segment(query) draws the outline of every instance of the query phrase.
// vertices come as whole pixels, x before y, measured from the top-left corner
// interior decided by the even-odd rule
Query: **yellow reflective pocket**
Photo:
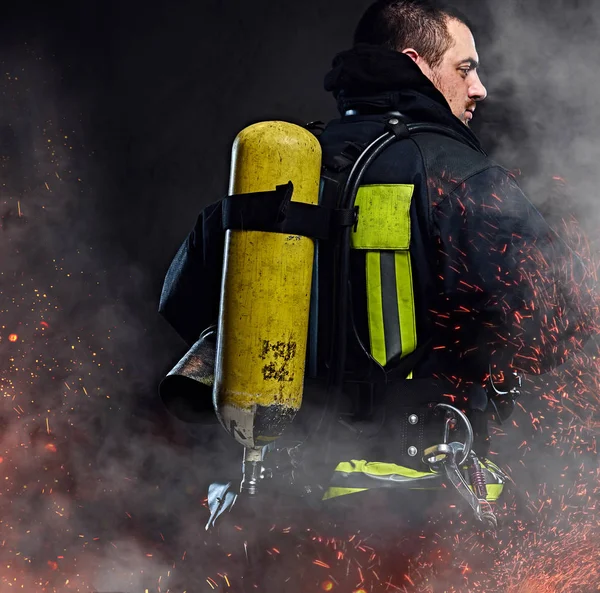
[[[414,190],[414,185],[397,184],[360,186],[357,195],[356,204],[359,208],[357,229],[351,235],[351,245],[353,249],[363,251],[365,255],[365,274],[367,297],[367,312],[371,355],[380,365],[385,366],[391,361],[404,357],[416,350],[417,343],[413,280],[409,249],[411,238],[410,208]]]
[[[415,185],[397,184],[387,185],[371,185],[361,186],[358,191],[355,203],[358,208],[358,223],[351,237],[351,246],[355,249],[380,250],[408,250],[410,243],[411,232],[410,219],[410,207]]]

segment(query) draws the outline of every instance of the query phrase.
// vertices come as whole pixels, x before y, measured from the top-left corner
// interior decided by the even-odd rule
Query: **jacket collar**
[[[368,113],[399,111],[411,121],[422,123],[437,123],[447,126],[468,137],[479,146],[478,138],[453,114],[445,98],[409,57],[404,54],[378,46],[358,45],[351,49],[340,53],[333,59],[332,68],[325,78],[325,90],[332,92],[337,101],[339,111],[343,116],[349,110]]]

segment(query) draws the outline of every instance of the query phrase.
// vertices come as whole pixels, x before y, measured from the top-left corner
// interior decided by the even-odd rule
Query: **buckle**
[[[443,440],[440,444],[427,448],[424,453],[422,460],[434,473],[445,473],[448,480],[456,489],[459,494],[466,500],[473,510],[477,519],[484,524],[485,528],[491,531],[495,531],[497,527],[497,520],[489,503],[486,498],[487,494],[485,478],[480,462],[472,449],[473,441],[473,429],[468,419],[464,413],[450,404],[436,404],[435,410],[439,408],[446,411]],[[466,429],[465,442],[449,442],[450,430],[452,424],[460,420]],[[469,482],[464,478],[462,468],[469,459],[468,474]]]

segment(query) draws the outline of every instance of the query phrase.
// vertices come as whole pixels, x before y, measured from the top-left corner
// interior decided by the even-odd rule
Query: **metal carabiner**
[[[454,448],[449,443],[442,443],[425,449],[422,461],[434,472],[441,472],[445,464],[456,454]]]
[[[427,448],[424,453],[423,462],[428,465],[431,471],[438,473],[444,472],[448,480],[456,489],[462,498],[466,500],[473,510],[477,519],[485,525],[491,532],[497,528],[497,520],[489,503],[486,499],[484,491],[485,487],[485,477],[477,475],[478,480],[472,484],[467,483],[461,470],[469,458],[473,457],[472,462],[480,463],[472,449],[474,437],[472,425],[464,413],[453,406],[441,403],[437,405],[435,409],[440,408],[446,411],[443,443]],[[465,442],[448,442],[450,437],[450,426],[458,417],[466,428]],[[481,471],[481,467],[476,466]]]
[[[455,414],[461,420],[465,427],[466,431],[465,441],[463,445],[462,458],[456,463],[460,467],[463,465],[469,457],[472,449],[474,439],[474,435],[472,426],[466,415],[460,410],[448,404],[440,403],[435,406],[434,410],[440,408],[447,411],[446,422],[444,430],[444,437],[443,444],[448,444],[449,436],[450,423],[453,419],[451,414]]]

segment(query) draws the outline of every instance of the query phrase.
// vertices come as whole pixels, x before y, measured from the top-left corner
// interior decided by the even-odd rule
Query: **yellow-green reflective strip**
[[[357,194],[356,203],[359,209],[359,220],[351,239],[352,248],[366,250],[366,281],[369,334],[371,354],[378,363],[385,367],[389,359],[394,359],[399,355],[403,357],[414,351],[417,345],[412,272],[409,250],[411,234],[410,208],[415,186],[404,184],[361,185]]]
[[[371,490],[371,488],[353,488],[331,487],[330,486],[323,496],[322,500],[324,501],[333,498],[364,491]],[[496,502],[503,492],[503,484],[489,484],[486,486],[487,492],[486,500],[489,502]],[[433,488],[423,488],[411,487],[411,490],[429,491],[434,489],[441,490],[441,487]]]
[[[368,488],[348,488],[334,487],[330,487],[323,496],[322,500],[327,500],[332,498],[346,495],[364,491],[368,490]]]
[[[487,484],[486,487],[487,493],[486,500],[489,502],[495,502],[499,498],[503,491],[504,485],[502,484]]]
[[[368,319],[371,353],[375,360],[381,365],[385,365],[387,361],[386,354],[381,283],[380,253],[376,251],[370,251],[366,253],[366,278]]]
[[[422,472],[403,466],[391,463],[377,462],[369,462],[365,460],[352,460],[341,462],[338,464],[334,471],[348,473],[368,473],[374,475],[400,475],[413,478],[418,478],[432,475],[433,472]]]
[[[504,488],[504,484],[486,484],[486,500],[489,502],[495,502],[500,496]],[[473,486],[469,485],[470,490],[474,492]]]
[[[333,471],[348,474],[365,473],[382,476],[387,475],[399,475],[416,479],[431,476],[433,472],[422,472],[403,466],[391,463],[375,462],[368,462],[364,460],[341,461]],[[372,489],[373,488],[357,488],[329,487],[322,499],[323,500]],[[496,502],[502,494],[504,487],[504,483],[488,483],[486,486],[486,500],[489,502]],[[416,485],[410,487],[411,490],[434,490],[439,488],[423,487],[421,488]],[[487,459],[482,462],[497,467]]]
[[[417,341],[416,332],[416,326],[414,302],[414,295],[410,255],[408,251],[396,251],[395,256],[396,286],[402,350],[402,356],[405,356],[415,350]]]
[[[358,223],[355,230],[351,236],[351,244],[354,249],[361,249],[396,250],[409,248],[411,231],[410,224],[410,207],[415,185],[399,184],[362,185],[358,191],[355,203],[359,210]]]

